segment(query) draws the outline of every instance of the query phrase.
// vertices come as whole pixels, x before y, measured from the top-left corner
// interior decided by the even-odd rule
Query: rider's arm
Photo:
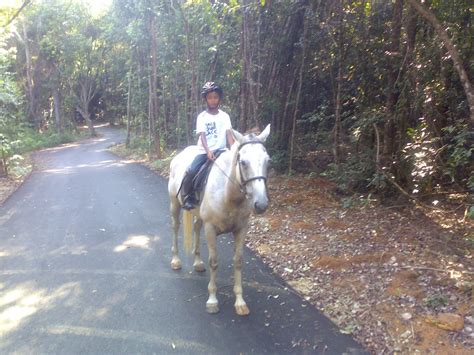
[[[201,132],[200,135],[201,142],[206,152],[207,156],[209,160],[214,160],[215,158],[213,152],[210,150],[209,149],[207,144],[207,140],[204,132]]]
[[[226,132],[227,141],[230,147],[231,146],[232,146],[235,141],[234,136],[232,132],[232,129],[227,129]]]

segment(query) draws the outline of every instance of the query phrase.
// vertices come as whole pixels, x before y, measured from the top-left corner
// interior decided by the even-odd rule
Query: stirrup
[[[196,203],[195,199],[191,196],[187,196],[185,199],[184,204],[183,202],[182,208],[186,210],[191,210],[195,208]]]

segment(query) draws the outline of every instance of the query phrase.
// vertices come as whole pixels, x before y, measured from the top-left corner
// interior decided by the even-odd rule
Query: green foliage
[[[358,191],[363,192],[379,192],[386,188],[386,183],[382,176],[376,174],[375,164],[368,153],[361,153],[355,154],[351,154],[345,161],[338,165],[336,164],[331,164],[325,174],[327,176],[337,183],[338,189],[345,193],[353,193]]]
[[[432,310],[436,311],[437,310],[448,305],[448,299],[444,296],[440,294],[435,294],[424,299],[424,302],[426,306]]]
[[[444,174],[448,176],[453,181],[457,180],[462,184],[467,186],[474,191],[472,182],[473,178],[474,162],[474,132],[470,131],[467,124],[458,124],[443,128],[443,130],[446,134],[444,139],[448,142],[445,146],[446,165],[443,170]]]
[[[334,132],[339,68],[342,80],[339,95],[341,104],[340,161],[324,173],[336,181],[340,189],[350,194],[356,192],[391,193],[391,185],[375,168],[376,160],[382,161],[398,183],[408,190],[428,191],[442,185],[473,189],[473,137],[467,122],[469,112],[462,86],[452,62],[431,26],[424,21],[416,20],[413,33],[409,33],[410,8],[404,3],[399,49],[396,53],[390,52],[393,32],[388,30],[393,22],[393,2],[371,2],[347,1],[339,11],[333,2],[311,2],[283,0],[247,2],[245,7],[238,1],[186,1],[114,0],[108,14],[94,19],[83,4],[66,0],[40,0],[31,3],[22,14],[22,22],[15,22],[15,31],[1,28],[0,39],[0,131],[11,142],[21,142],[10,154],[62,142],[64,137],[52,134],[55,122],[52,106],[52,92],[60,92],[60,104],[66,127],[71,126],[78,106],[98,118],[123,124],[130,113],[131,148],[148,152],[150,143],[146,137],[150,128],[149,113],[151,58],[157,58],[157,82],[158,116],[156,124],[164,149],[181,148],[194,140],[195,117],[203,108],[198,89],[207,80],[217,81],[226,90],[222,108],[230,113],[234,128],[240,129],[272,123],[272,135],[268,142],[274,169],[286,173],[289,162],[289,143],[295,110],[297,122],[295,155],[303,161],[309,157],[308,152],[324,151],[329,156],[334,150]],[[469,2],[456,0],[449,2],[434,1],[426,4],[446,26],[465,64],[474,54],[471,38],[471,20]],[[27,90],[25,45],[22,23],[26,29],[34,78],[34,106]],[[302,69],[301,106],[295,107],[303,42],[307,44],[305,65]],[[388,109],[388,93],[392,89],[396,95],[391,113]],[[302,21],[305,15],[308,20],[308,37],[303,41]],[[392,88],[387,86],[393,69],[397,77]],[[386,130],[389,117],[393,119],[393,131]],[[384,146],[391,136],[395,144],[388,149]],[[156,53],[151,52],[153,36],[157,43]],[[40,125],[28,113],[33,108]],[[0,7],[0,16],[13,11]],[[413,41],[413,51],[409,54],[408,39]],[[36,130],[45,132],[37,135],[31,132],[33,123]],[[155,34],[151,30],[151,19],[155,20]],[[307,171],[307,167],[299,164],[295,168]]]
[[[361,208],[370,207],[372,203],[373,203],[377,200],[373,199],[372,200],[372,195],[369,193],[367,196],[363,195],[353,195],[349,197],[345,197],[341,199],[341,203],[343,208]]]
[[[471,220],[474,220],[474,206],[469,206],[467,210],[467,218]]]
[[[271,152],[271,167],[275,169],[277,171],[281,173],[285,171],[288,165],[288,152],[285,150],[276,150]]]
[[[129,149],[133,150],[137,150],[143,152],[148,152],[149,148],[149,141],[147,138],[138,136],[131,139]]]
[[[0,134],[0,175],[8,175],[8,171],[9,161],[11,153],[11,144],[9,140],[2,134]]]

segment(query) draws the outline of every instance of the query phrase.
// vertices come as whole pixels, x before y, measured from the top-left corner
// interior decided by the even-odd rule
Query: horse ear
[[[243,141],[243,135],[238,132],[239,131],[233,130],[232,129],[232,133],[234,137],[234,139],[240,143],[244,142]]]
[[[269,124],[268,124],[262,133],[257,136],[257,137],[260,141],[265,142],[270,133],[270,129],[271,125]]]

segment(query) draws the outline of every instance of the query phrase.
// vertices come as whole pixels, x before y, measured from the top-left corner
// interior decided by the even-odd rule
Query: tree
[[[469,142],[472,125],[472,92],[469,61],[474,54],[471,43],[472,17],[469,1],[431,2],[429,6],[414,0],[385,2],[364,0],[296,1],[287,0],[269,1],[190,1],[114,0],[110,11],[101,19],[91,19],[85,8],[65,0],[38,0],[25,7],[14,21],[16,41],[10,40],[3,45],[16,51],[14,82],[27,100],[23,114],[13,115],[22,123],[36,126],[39,133],[68,125],[67,118],[79,111],[92,129],[93,117],[105,118],[112,123],[127,120],[127,143],[148,148],[149,157],[194,143],[195,117],[203,107],[199,93],[202,83],[211,80],[220,83],[226,93],[222,107],[230,113],[234,127],[243,130],[272,123],[272,137],[268,145],[278,170],[323,173],[337,181],[345,192],[368,191],[392,194],[391,181],[406,189],[426,190],[454,185],[464,189],[474,185],[470,162],[474,153]],[[20,9],[4,11],[5,23]]]
[[[408,0],[411,6],[413,6],[420,15],[432,25],[446,48],[447,49],[457,71],[463,86],[469,105],[471,125],[474,125],[474,91],[468,75],[461,61],[459,53],[450,38],[448,34],[436,17],[431,11],[422,5],[416,0]]]

